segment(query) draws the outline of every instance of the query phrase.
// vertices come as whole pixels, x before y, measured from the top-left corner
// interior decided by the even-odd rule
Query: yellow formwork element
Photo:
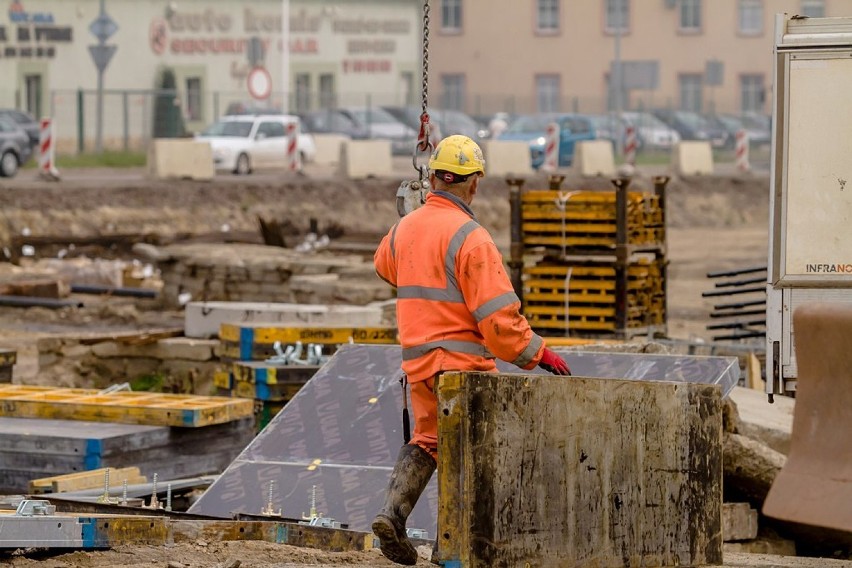
[[[271,344],[278,342],[285,344],[292,344],[297,342],[332,345],[352,342],[356,343],[377,344],[391,344],[398,343],[398,334],[396,328],[387,326],[368,327],[334,326],[295,326],[277,325],[266,323],[223,323],[220,328],[219,338],[223,341],[237,343],[248,341],[261,344]]]
[[[102,395],[99,390],[17,385],[0,385],[0,416],[24,418],[65,419],[134,424],[197,427],[230,422],[253,415],[253,401],[248,399],[139,392],[116,392]]]

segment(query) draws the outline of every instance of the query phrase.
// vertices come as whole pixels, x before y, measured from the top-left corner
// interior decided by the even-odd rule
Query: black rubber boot
[[[381,550],[385,557],[396,563],[406,565],[415,565],[418,558],[417,552],[407,537],[405,526],[407,519],[436,469],[436,463],[429,453],[415,445],[406,445],[401,448],[389,483],[384,506],[372,523],[372,531],[379,538]]]

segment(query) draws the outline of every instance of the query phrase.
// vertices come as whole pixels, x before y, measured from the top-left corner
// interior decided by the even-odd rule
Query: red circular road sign
[[[266,99],[271,95],[272,85],[271,77],[268,71],[263,67],[254,67],[249,73],[247,77],[247,83],[249,94],[256,99]]]

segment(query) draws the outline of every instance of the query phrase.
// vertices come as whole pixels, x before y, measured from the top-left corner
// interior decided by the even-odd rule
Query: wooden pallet
[[[120,392],[101,394],[99,390],[16,385],[0,385],[0,415],[19,418],[41,418],[82,420],[134,424],[197,427],[224,423],[251,416],[253,412],[253,401],[244,399],[140,392]]]

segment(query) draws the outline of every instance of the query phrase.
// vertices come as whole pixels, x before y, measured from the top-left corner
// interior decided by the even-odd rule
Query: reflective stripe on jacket
[[[446,192],[438,191],[428,194],[425,204],[399,221],[383,239],[374,257],[377,274],[397,289],[397,321],[403,352],[402,367],[411,382],[424,380],[444,370],[496,371],[494,356],[525,369],[534,369],[543,354],[544,343],[520,313],[520,302],[505,271],[502,257],[488,232],[477,223],[471,210],[458,198]]]

